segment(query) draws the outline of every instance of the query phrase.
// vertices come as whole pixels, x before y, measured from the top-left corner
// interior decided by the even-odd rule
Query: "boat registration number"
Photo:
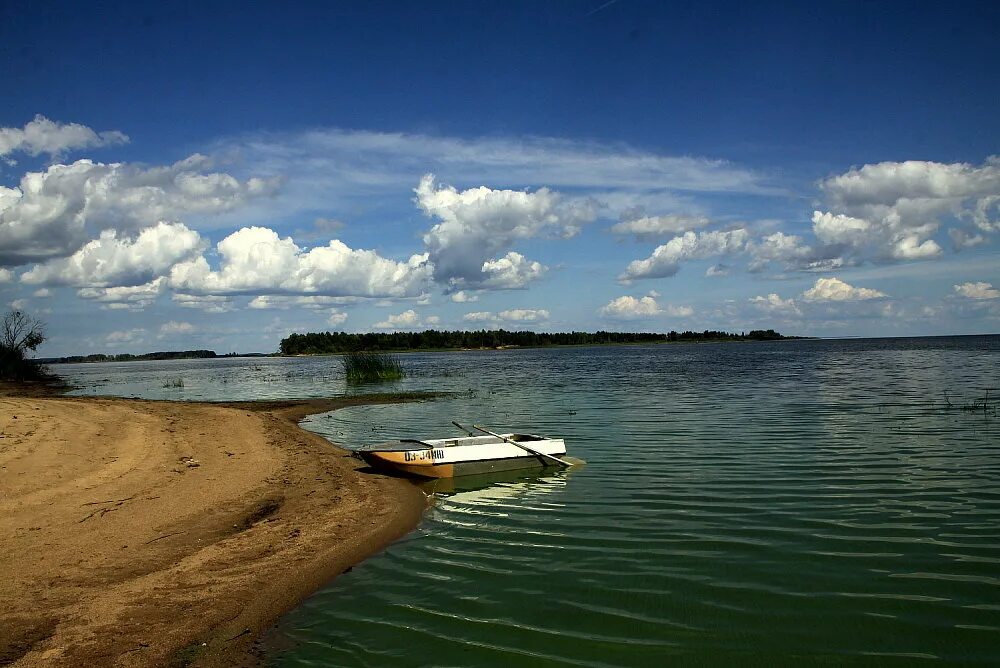
[[[425,461],[429,459],[433,460],[442,459],[445,457],[445,453],[443,449],[435,449],[428,451],[405,451],[405,462],[418,461]]]

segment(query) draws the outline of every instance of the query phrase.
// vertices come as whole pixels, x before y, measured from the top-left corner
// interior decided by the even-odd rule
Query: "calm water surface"
[[[927,663],[1000,664],[1000,424],[995,410],[960,410],[988,390],[1000,398],[1000,337],[951,338],[589,348],[406,355],[409,379],[376,389],[448,389],[457,396],[425,403],[356,407],[308,418],[304,426],[348,446],[398,437],[453,435],[452,419],[564,436],[572,455],[588,460],[582,469],[427,486],[436,499],[418,530],[331,584],[282,620],[269,639],[269,666],[504,666],[509,665],[656,666],[671,663],[707,665],[816,663],[872,665]],[[88,393],[210,400],[318,396],[368,390],[346,387],[335,357],[56,366]]]

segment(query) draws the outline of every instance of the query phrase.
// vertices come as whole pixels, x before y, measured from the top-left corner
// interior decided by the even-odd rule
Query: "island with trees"
[[[470,331],[459,330],[447,331],[429,330],[414,332],[347,333],[343,332],[293,333],[280,341],[279,349],[280,355],[317,355],[364,351],[468,350],[473,349],[500,349],[518,347],[541,347],[575,345],[605,345],[704,342],[770,341],[803,338],[783,335],[771,329],[737,333],[710,330],[660,333],[644,332],[543,332],[496,330]]]

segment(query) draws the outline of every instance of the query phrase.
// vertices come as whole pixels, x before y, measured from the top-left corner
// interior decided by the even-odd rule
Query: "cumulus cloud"
[[[467,322],[471,322],[475,323],[480,322],[489,322],[497,320],[493,312],[486,311],[482,311],[480,312],[473,312],[467,313],[463,316],[463,320]]]
[[[56,158],[69,150],[98,147],[127,143],[129,139],[124,133],[117,131],[96,132],[87,126],[75,123],[64,123],[52,121],[40,114],[22,128],[8,127],[0,127],[0,157],[19,151],[31,156],[46,154]]]
[[[195,331],[195,326],[190,323],[182,321],[169,321],[162,324],[159,329],[159,333],[158,337],[161,338],[168,336],[180,334],[189,334]]]
[[[836,278],[819,278],[813,287],[803,292],[802,297],[808,301],[819,302],[834,301],[838,302],[849,301],[861,301],[888,297],[885,293],[872,289],[851,286],[847,283]]]
[[[168,272],[172,266],[203,251],[205,244],[198,233],[179,223],[160,223],[145,229],[133,239],[122,237],[114,230],[103,231],[99,238],[89,242],[71,256],[37,265],[22,275],[21,281],[30,284],[66,285],[95,287],[108,286],[132,286],[144,284]]]
[[[823,243],[842,245],[845,254],[878,260],[917,260],[937,257],[944,251],[933,237],[946,219],[951,223],[949,233],[958,248],[981,242],[976,232],[989,233],[1000,231],[1000,220],[997,210],[1000,199],[1000,160],[992,157],[979,167],[964,162],[947,164],[928,161],[885,162],[865,165],[822,181],[820,186],[832,210],[813,212],[813,231]]]
[[[687,232],[683,235],[675,237],[666,243],[657,247],[649,258],[642,260],[636,260],[630,263],[623,274],[619,275],[619,280],[626,283],[639,279],[669,277],[676,274],[682,261],[735,253],[745,249],[749,236],[746,229],[739,228],[727,231]]]
[[[478,301],[479,295],[473,292],[467,291],[457,291],[450,296],[451,301],[458,303],[469,303]]]
[[[954,291],[958,294],[969,299],[982,300],[1000,299],[1000,290],[994,288],[992,284],[987,282],[967,282],[962,284],[953,286]]]
[[[763,237],[758,241],[752,241],[747,244],[747,250],[751,257],[751,261],[748,267],[749,271],[754,272],[763,270],[770,262],[775,261],[783,262],[789,268],[804,268],[817,259],[815,252],[812,248],[805,244],[801,236],[795,235],[790,235],[780,232],[776,232]]]
[[[481,269],[481,274],[485,277],[479,284],[480,289],[520,289],[544,275],[547,271],[547,267],[536,261],[529,261],[519,253],[511,251],[501,258],[484,262]]]
[[[439,316],[428,316],[422,319],[415,310],[410,309],[395,315],[389,315],[385,321],[375,323],[374,327],[378,329],[397,330],[410,330],[430,327],[435,326],[441,322]]]
[[[693,308],[685,305],[677,306],[668,304],[664,308],[665,313],[670,316],[684,318],[692,316],[694,312]]]
[[[597,311],[601,316],[613,320],[643,320],[664,314],[669,316],[683,318],[693,316],[694,310],[689,306],[661,305],[656,301],[660,294],[651,290],[648,295],[639,298],[626,295],[613,299]]]
[[[327,320],[328,325],[335,328],[341,326],[348,318],[348,314],[338,310],[332,310]]]
[[[653,317],[661,313],[661,308],[653,296],[646,296],[639,298],[625,295],[614,299],[599,309],[599,314],[607,318],[624,320],[643,319]]]
[[[117,343],[138,343],[143,341],[147,332],[144,328],[133,328],[126,330],[118,330],[108,333],[105,338],[106,343],[112,344]]]
[[[108,230],[131,233],[165,220],[175,220],[186,214],[215,214],[232,210],[257,197],[273,194],[279,181],[254,178],[243,181],[225,173],[204,173],[211,163],[207,157],[196,154],[173,165],[146,169],[123,163],[106,164],[85,160],[50,166],[45,172],[29,172],[23,176],[17,188],[0,188],[0,265],[11,266],[70,255],[101,231]]]
[[[625,235],[630,234],[641,240],[658,239],[673,236],[708,226],[711,222],[707,217],[698,215],[684,214],[669,214],[658,216],[645,216],[629,220],[624,220],[614,225],[610,228],[613,233]]]
[[[177,293],[172,296],[173,303],[180,307],[200,310],[207,313],[212,313],[216,314],[234,311],[236,307],[231,298],[227,296],[209,295],[200,295]]]
[[[194,294],[234,295],[239,294],[269,294],[374,297],[414,297],[423,293],[432,270],[426,255],[413,255],[405,262],[398,262],[381,257],[373,251],[352,249],[338,240],[331,240],[328,245],[302,251],[290,237],[282,239],[271,228],[247,227],[231,234],[216,244],[221,266],[213,271],[204,257],[174,265],[170,275],[170,285],[176,289]]]
[[[771,293],[766,296],[755,296],[748,301],[758,309],[770,312],[786,313],[798,315],[801,315],[801,311],[793,298],[783,299],[776,293]]]
[[[14,273],[7,269],[0,268],[0,283],[8,282],[13,281],[14,277]]]
[[[549,311],[544,309],[512,309],[499,312],[498,316],[501,320],[513,322],[535,322],[548,319],[550,315]]]
[[[549,310],[544,309],[511,309],[495,313],[487,311],[466,313],[463,317],[464,321],[472,323],[493,323],[508,322],[519,323],[536,322],[547,320],[550,316]]]
[[[547,235],[569,237],[579,232],[580,225],[593,219],[594,211],[584,204],[566,202],[559,194],[543,188],[533,192],[509,190],[497,190],[481,187],[459,191],[451,186],[438,185],[431,174],[423,177],[415,190],[417,206],[428,216],[440,220],[422,237],[434,266],[434,279],[441,283],[461,287],[507,289],[511,262],[524,258],[518,254],[508,253],[498,260],[492,258],[506,251],[517,241]],[[541,274],[542,266],[534,262],[527,273],[518,273],[513,287],[523,287],[523,282]]]
[[[99,287],[83,288],[77,291],[77,295],[82,298],[99,302],[104,309],[119,310],[142,310],[154,302],[163,291],[166,286],[166,279],[162,277],[142,285],[132,286]]]

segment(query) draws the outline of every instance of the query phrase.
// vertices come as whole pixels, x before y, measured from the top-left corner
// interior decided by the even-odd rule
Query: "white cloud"
[[[626,295],[613,299],[599,310],[600,315],[608,318],[625,320],[642,319],[653,317],[661,314],[661,308],[653,296],[638,298]]]
[[[171,165],[146,169],[122,163],[105,164],[83,159],[67,165],[53,165],[43,172],[30,172],[24,175],[18,188],[0,188],[0,265],[13,266],[72,254],[100,231],[109,230],[132,233],[165,220],[175,220],[186,214],[217,214],[235,209],[253,198],[273,194],[278,181],[252,178],[242,182],[225,173],[202,173],[211,164],[208,158],[197,154]]]
[[[470,291],[459,291],[454,293],[450,297],[451,301],[458,303],[469,303],[479,301],[479,295]]]
[[[497,314],[500,320],[515,322],[535,322],[548,319],[550,315],[549,311],[544,309],[511,309],[502,311]]]
[[[841,214],[834,214],[827,212],[814,211],[812,216],[813,232],[820,241],[827,244],[843,244],[860,247],[868,240],[873,225],[865,220]]]
[[[478,323],[486,323],[513,322],[518,323],[546,321],[550,316],[549,310],[543,309],[509,309],[495,314],[488,311],[467,313],[463,316],[463,320],[467,322]]]
[[[331,240],[328,245],[302,251],[290,237],[282,239],[272,229],[257,227],[239,229],[217,244],[221,267],[215,272],[203,257],[174,266],[170,276],[170,284],[176,289],[196,294],[232,295],[237,294],[268,294],[379,297],[410,297],[422,295],[433,270],[425,255],[412,255],[407,262],[398,262],[384,258],[369,250],[353,250],[338,240]]]
[[[788,268],[804,268],[811,262],[815,260],[815,251],[804,243],[802,237],[795,235],[790,235],[780,232],[776,232],[763,237],[760,241],[752,241],[747,244],[747,249],[752,259],[748,268],[752,272],[762,271],[771,261],[783,262]]]
[[[159,333],[158,337],[161,338],[168,336],[180,334],[189,334],[195,331],[195,326],[190,323],[182,321],[169,321],[162,324],[159,329]]]
[[[568,237],[577,233],[581,224],[593,219],[595,213],[588,207],[564,202],[559,194],[543,188],[534,192],[507,190],[495,190],[485,187],[471,188],[461,192],[451,186],[439,186],[430,174],[423,177],[415,190],[417,203],[427,216],[440,220],[423,237],[433,263],[435,281],[461,286],[503,288],[507,287],[503,279],[487,274],[487,268],[511,258],[510,252],[498,261],[490,259],[507,250],[517,241],[547,235]],[[497,271],[506,276],[506,269],[498,266]]]
[[[312,177],[311,188],[328,191],[368,194],[387,185],[395,187],[411,183],[415,170],[433,171],[453,179],[464,178],[506,186],[543,183],[555,187],[625,189],[632,191],[767,192],[757,174],[722,160],[669,156],[635,150],[615,144],[538,137],[461,139],[413,134],[325,129],[290,135],[248,136],[219,148],[237,152],[277,173],[289,173],[306,164]]]
[[[328,325],[335,328],[341,326],[348,318],[348,314],[337,310],[332,310],[327,320]]]
[[[679,306],[669,305],[664,306],[664,312],[668,315],[675,317],[679,317],[683,318],[692,316],[695,313],[692,307],[684,305]]]
[[[0,268],[0,283],[8,282],[13,281],[14,277],[14,273],[7,269]]]
[[[46,298],[51,296],[52,294],[51,290],[45,288],[41,288],[34,291],[33,296],[37,298]]]
[[[838,302],[849,301],[861,301],[888,297],[885,293],[873,289],[856,287],[836,278],[819,278],[813,287],[803,292],[802,296],[804,300],[816,302],[834,301]]]
[[[235,311],[236,307],[231,298],[227,296],[207,295],[198,295],[179,293],[172,295],[172,301],[178,306],[185,308],[197,309],[209,313],[223,313]]]
[[[97,132],[86,126],[74,123],[53,122],[40,114],[22,128],[0,127],[0,156],[5,156],[15,152],[22,152],[32,156],[44,154],[56,157],[72,149],[99,147],[126,143],[130,140],[126,135],[118,131]]]
[[[757,296],[750,299],[749,302],[759,309],[770,312],[788,313],[792,314],[801,315],[801,311],[793,298],[783,299],[776,293],[771,293],[766,296]]]
[[[818,239],[827,244],[839,244],[846,255],[875,260],[917,260],[938,257],[943,251],[934,237],[945,220],[950,221],[949,234],[958,248],[983,242],[976,232],[989,233],[1000,231],[1000,217],[996,214],[1000,196],[1000,160],[993,156],[979,167],[964,163],[947,164],[927,161],[886,162],[866,165],[822,181],[820,186],[833,210],[813,213],[813,229]]]
[[[610,228],[613,233],[620,234],[631,234],[640,239],[654,239],[672,236],[699,229],[708,226],[711,222],[706,216],[683,214],[669,214],[658,216],[646,216],[617,223]]]
[[[692,316],[694,312],[690,306],[660,305],[655,299],[661,295],[655,291],[650,291],[647,296],[639,298],[631,296],[623,296],[613,299],[597,311],[601,316],[614,320],[642,320],[664,314],[674,317],[684,318]]]
[[[968,231],[958,228],[951,228],[948,232],[953,244],[954,250],[960,250],[981,245],[988,241],[984,235]]]
[[[530,283],[538,279],[547,272],[547,267],[536,261],[529,261],[519,253],[511,251],[501,258],[484,262],[481,269],[482,275],[487,277],[479,283],[480,289],[519,289],[524,288]]]
[[[121,330],[113,331],[106,335],[105,339],[106,343],[112,344],[117,343],[141,343],[145,338],[146,330],[143,328],[134,328],[126,330]]]
[[[486,311],[474,312],[467,313],[463,316],[463,320],[467,322],[488,322],[496,320],[495,316],[492,312]]]
[[[24,299],[15,299],[10,302],[10,307],[14,310],[22,310],[28,305],[28,300]]]
[[[198,233],[187,228],[183,223],[161,223],[143,230],[133,239],[121,237],[113,230],[103,231],[99,238],[89,242],[71,256],[37,265],[22,275],[21,280],[29,284],[65,285],[96,287],[141,285],[167,273],[172,266],[201,252],[205,245]]]
[[[415,329],[428,328],[439,324],[440,318],[436,316],[429,316],[422,319],[415,310],[410,309],[395,315],[389,315],[385,321],[377,322],[372,326],[377,329],[398,330],[411,330]]]
[[[675,237],[666,243],[657,247],[649,258],[642,260],[636,260],[630,263],[623,274],[619,275],[619,280],[627,283],[637,279],[667,277],[675,275],[679,269],[680,262],[690,259],[701,259],[714,256],[735,253],[744,249],[749,238],[748,230],[741,228],[727,231],[687,232],[683,235]]]
[[[954,291],[958,294],[969,299],[982,300],[1000,299],[1000,290],[994,288],[992,284],[987,282],[967,282],[962,284],[953,286]]]
[[[115,310],[125,309],[132,310],[141,310],[153,303],[165,288],[166,280],[161,277],[143,285],[88,288],[78,290],[77,295],[82,298],[96,301],[101,303],[103,308]]]
[[[353,297],[334,297],[318,295],[298,296],[270,295],[262,295],[256,297],[249,302],[248,307],[254,309],[288,309],[298,307],[316,310],[322,310],[330,307],[356,303],[360,299]]]

